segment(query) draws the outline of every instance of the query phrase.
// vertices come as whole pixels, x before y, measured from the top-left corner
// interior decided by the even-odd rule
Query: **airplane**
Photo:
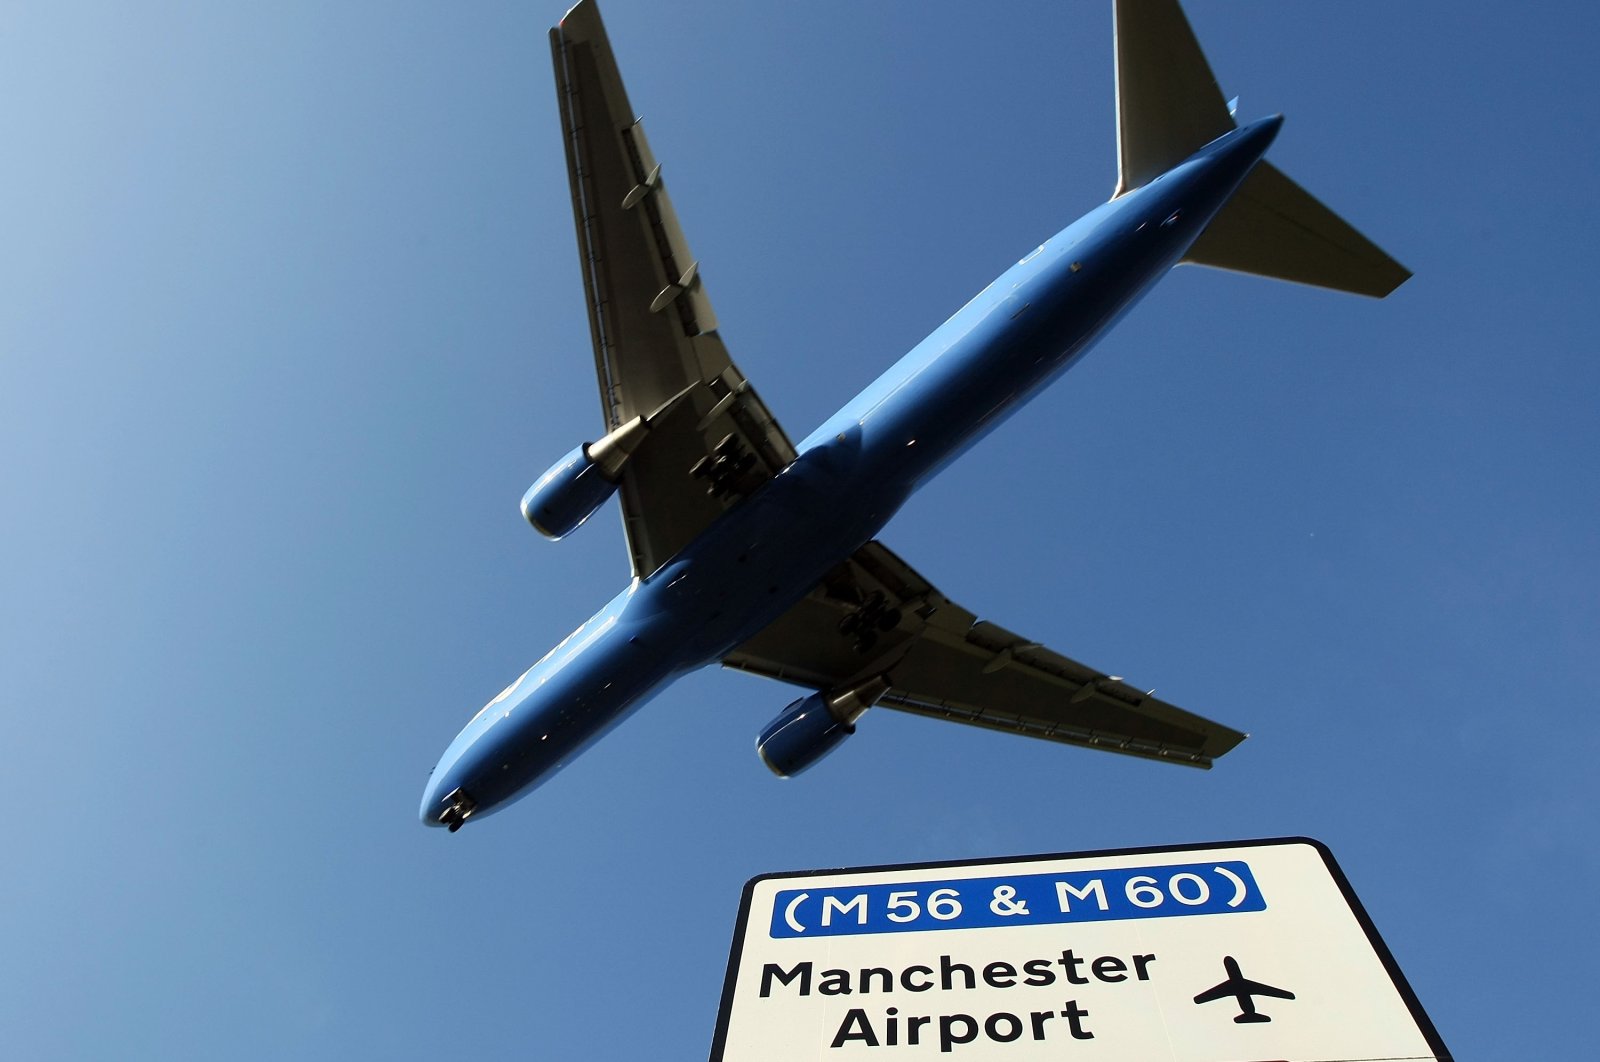
[[[756,750],[774,774],[793,777],[835,749],[873,705],[1064,743],[1205,768],[1246,737],[992,623],[952,602],[876,537],[913,492],[1073,364],[1175,264],[1191,263],[1384,297],[1411,274],[1262,157],[1281,127],[1281,115],[1238,125],[1176,0],[1116,0],[1114,9],[1119,178],[1112,198],[1033,249],[799,443],[794,445],[724,348],[699,262],[690,251],[655,157],[631,106],[595,0],[581,0],[549,34],[605,432],[557,461],[522,498],[523,517],[549,539],[566,537],[617,494],[633,570],[629,585],[476,714],[448,747],[426,783],[420,821],[451,830],[503,808],[551,777],[677,677],[713,662],[808,689],[761,732]]]
[[[1231,956],[1225,956],[1223,962],[1228,979],[1194,997],[1193,1003],[1201,1004],[1228,997],[1235,998],[1242,1012],[1232,1020],[1236,1023],[1269,1023],[1272,1019],[1268,1016],[1258,1012],[1252,998],[1257,995],[1292,1000],[1296,998],[1294,993],[1244,978],[1237,961]]]

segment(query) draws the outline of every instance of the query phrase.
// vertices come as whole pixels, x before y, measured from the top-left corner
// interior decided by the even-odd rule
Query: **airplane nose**
[[[445,825],[438,820],[443,808],[438,787],[430,776],[430,782],[426,785],[419,810],[419,815],[422,825],[430,827],[436,827]]]
[[[477,809],[477,801],[462,787],[456,786],[442,796],[438,795],[444,784],[442,779],[439,784],[429,783],[420,810],[420,818],[423,825],[431,827],[444,827],[455,833]]]

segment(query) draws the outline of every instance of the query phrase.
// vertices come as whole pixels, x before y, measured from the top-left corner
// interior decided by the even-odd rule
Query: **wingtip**
[[[580,19],[589,16],[591,12],[597,11],[595,0],[580,0],[568,8],[559,21],[555,29],[564,30],[568,28],[568,24],[576,16]]]
[[[1415,275],[1412,271],[1396,263],[1398,272],[1390,287],[1377,297],[1385,298],[1389,295],[1408,282]]]

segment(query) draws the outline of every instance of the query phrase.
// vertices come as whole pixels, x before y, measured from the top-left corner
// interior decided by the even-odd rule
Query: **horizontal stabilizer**
[[[1191,263],[1383,298],[1412,275],[1405,268],[1271,164],[1261,160],[1192,246],[1183,260]]]

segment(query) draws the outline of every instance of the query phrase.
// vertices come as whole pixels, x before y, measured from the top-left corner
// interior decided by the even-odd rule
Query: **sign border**
[[[1008,865],[1047,860],[1156,855],[1229,849],[1307,845],[1316,850],[1438,1062],[1453,1062],[1453,1057],[1328,846],[1305,835],[1244,840],[1105,849],[1072,852],[800,870],[760,874],[744,884],[708,1062],[722,1062],[733,1001],[755,888],[761,882],[828,874],[863,874]]]

